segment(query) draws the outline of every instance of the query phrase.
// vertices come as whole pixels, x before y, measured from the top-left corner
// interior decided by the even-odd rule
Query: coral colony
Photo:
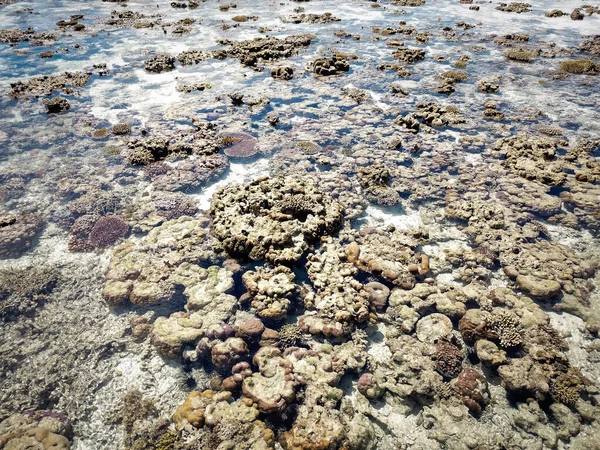
[[[600,449],[600,6],[569,0],[525,3],[463,0],[373,0],[195,1],[92,0],[86,1],[0,0],[0,443],[0,450],[596,450]]]

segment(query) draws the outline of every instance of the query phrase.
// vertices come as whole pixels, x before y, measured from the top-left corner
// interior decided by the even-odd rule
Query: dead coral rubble
[[[22,98],[37,97],[50,94],[56,91],[62,91],[66,93],[71,93],[74,87],[82,87],[86,85],[92,74],[91,72],[66,72],[61,75],[36,77],[24,82],[19,80],[15,83],[11,83],[11,88],[10,95],[14,98]]]
[[[222,41],[221,44],[230,47],[224,51],[224,56],[226,56],[237,59],[245,66],[256,66],[260,63],[272,62],[281,59],[290,57],[296,54],[305,47],[308,47],[315,36],[311,35],[293,35],[280,39],[275,37],[257,38],[245,41]]]
[[[529,12],[532,5],[527,3],[511,2],[510,4],[504,3],[500,3],[496,8],[497,10],[507,12],[514,12],[518,13]]]

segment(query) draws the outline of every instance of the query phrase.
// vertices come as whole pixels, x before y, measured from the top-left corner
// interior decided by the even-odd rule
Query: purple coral
[[[129,229],[128,223],[118,216],[111,215],[102,217],[95,223],[89,235],[88,241],[96,247],[105,247],[113,245],[126,235]]]
[[[222,140],[227,146],[224,152],[227,156],[235,158],[246,158],[254,156],[259,150],[258,142],[255,138],[248,134],[244,133],[225,133],[222,138]]]

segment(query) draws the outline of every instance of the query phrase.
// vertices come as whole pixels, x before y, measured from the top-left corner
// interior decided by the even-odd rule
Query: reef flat
[[[272,2],[238,1],[0,0],[0,449],[153,450],[598,450],[600,435],[600,6],[569,0],[531,3],[463,0],[317,0]]]

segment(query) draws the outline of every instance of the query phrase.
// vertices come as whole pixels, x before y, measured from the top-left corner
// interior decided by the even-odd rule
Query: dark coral
[[[391,177],[389,169],[385,165],[377,163],[360,169],[357,177],[360,184],[364,190],[368,200],[378,204],[389,206],[400,203],[400,196],[396,191],[388,187]]]
[[[309,46],[311,42],[315,37],[312,35],[293,35],[280,39],[275,37],[257,38],[251,40],[234,42],[232,41],[222,41],[221,44],[230,46],[224,55],[240,60],[243,65],[250,66],[256,66],[261,62],[268,62],[290,57],[298,53],[299,50]]]
[[[277,346],[283,350],[290,347],[295,347],[303,345],[304,341],[302,333],[298,326],[295,324],[287,324],[283,325],[279,331],[279,337],[277,342]]]
[[[177,55],[176,59],[183,65],[193,65],[205,60],[210,56],[200,51],[194,50],[187,50],[189,51],[184,51]]]
[[[72,252],[85,252],[92,251],[94,247],[88,240],[89,234],[100,216],[92,214],[84,214],[76,219],[69,231],[69,250]]]
[[[47,41],[52,41],[56,40],[56,34],[51,32],[36,32],[31,26],[24,31],[17,29],[8,29],[0,30],[0,42],[7,43],[14,45],[26,41],[38,42]]]
[[[172,166],[159,162],[146,167],[146,174],[151,180],[156,189],[167,191],[193,191],[222,175],[229,166],[229,160],[225,155],[219,154],[208,155],[193,159],[189,158],[179,162],[176,166]]]
[[[555,401],[568,405],[574,405],[580,398],[580,394],[584,387],[587,381],[579,369],[575,367],[569,367],[566,372],[562,372],[551,380],[550,385],[550,394]]]
[[[425,50],[417,48],[402,47],[395,50],[392,54],[393,58],[404,62],[408,64],[412,64],[425,59]]]
[[[527,3],[515,2],[511,2],[510,4],[504,3],[500,3],[496,8],[497,10],[507,12],[514,12],[518,13],[529,12],[532,5]]]
[[[270,73],[272,78],[282,80],[292,80],[294,71],[292,67],[288,66],[279,66],[271,69]]]
[[[133,165],[145,165],[164,158],[169,154],[169,139],[161,136],[154,136],[154,137],[143,139],[133,139],[128,144],[130,151],[128,158],[128,162]]]
[[[130,433],[136,421],[146,419],[154,415],[156,411],[154,403],[152,400],[144,398],[142,394],[139,390],[131,390],[122,395],[122,421],[125,428]]]
[[[48,115],[49,114],[64,112],[68,111],[70,108],[70,104],[67,99],[60,97],[55,97],[51,99],[43,99],[43,103],[46,107]]]
[[[193,200],[180,193],[164,193],[163,195],[157,196],[154,202],[158,214],[162,217],[164,217],[168,220],[178,219],[179,217],[186,216],[194,216],[198,211],[198,206]]]
[[[435,353],[434,357],[436,365],[436,371],[446,378],[454,378],[460,374],[462,370],[462,364],[464,356],[461,350],[455,345],[445,341],[441,341],[435,344]]]
[[[597,75],[600,71],[600,64],[594,62],[590,60],[567,60],[560,63],[561,70],[573,74],[582,74]]]
[[[294,218],[304,221],[308,215],[312,213],[317,205],[313,197],[303,194],[294,194],[296,195],[286,196],[281,200],[274,204],[274,209],[279,209],[283,214],[290,215]]]
[[[326,12],[322,14],[307,14],[287,15],[280,17],[284,23],[292,23],[297,24],[301,23],[322,24],[341,21],[342,20],[332,15],[332,13]]]
[[[68,209],[75,218],[86,214],[97,215],[104,215],[115,214],[124,207],[124,201],[123,197],[113,190],[91,189],[68,203]]]
[[[165,54],[159,54],[145,62],[145,70],[149,72],[159,73],[161,72],[173,70],[175,67],[175,58],[169,55]]]
[[[82,87],[86,85],[92,73],[90,72],[65,72],[64,74],[52,76],[42,76],[31,79],[26,82],[18,81],[15,83],[11,83],[11,89],[10,94],[12,98],[33,97],[38,97],[42,95],[48,95],[55,91],[66,90],[71,87]]]
[[[313,62],[313,70],[315,74],[322,76],[328,76],[340,74],[344,73],[349,71],[350,66],[347,60],[341,55],[333,55],[332,57],[326,58],[319,58]]]
[[[216,133],[214,124],[207,122],[196,121],[192,120],[195,130],[180,133],[171,138],[159,135],[150,137],[133,139],[128,142],[128,154],[127,159],[130,164],[135,165],[147,165],[168,158],[172,158],[185,157],[192,154],[200,156],[214,155],[222,149],[222,144]]]
[[[115,125],[114,125],[111,130],[114,135],[122,135],[129,134],[131,131],[131,126],[127,124],[123,123],[119,123]]]
[[[102,217],[95,223],[90,232],[89,237],[89,242],[96,247],[107,247],[113,245],[126,235],[129,229],[129,226],[125,220],[118,216],[112,215]]]

